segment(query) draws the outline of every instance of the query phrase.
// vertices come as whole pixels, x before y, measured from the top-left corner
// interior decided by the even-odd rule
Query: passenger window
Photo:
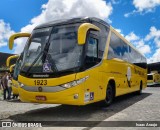
[[[122,57],[122,48],[121,50],[122,46],[121,43],[121,39],[118,37],[113,33],[112,32],[111,36],[109,48],[108,55],[108,59],[117,58],[121,59]]]
[[[128,46],[122,39],[121,42],[122,46],[121,44],[122,48],[121,49],[122,55],[122,60],[127,61],[128,61]]]
[[[147,66],[145,57],[141,56],[143,55],[141,54],[136,50],[129,45],[115,34],[112,31],[110,41],[109,47],[107,60],[108,59],[118,58],[128,62],[134,64],[143,68],[146,68]]]
[[[101,24],[97,22],[93,22],[94,25],[98,26],[101,30],[100,32],[96,31],[98,32],[92,31],[90,31],[94,34],[97,33],[95,34],[99,37],[98,44],[98,58],[101,59],[103,58],[103,56],[105,49],[108,36],[109,32],[109,27],[103,25],[103,22],[101,20],[102,24]]]
[[[98,40],[92,37],[89,37],[88,42],[87,55],[88,57],[92,57],[92,60],[95,60],[93,59],[99,57],[97,55],[99,54],[97,52]]]
[[[93,37],[90,35],[87,40],[86,49],[85,65],[85,69],[89,68],[99,63],[98,56],[98,39],[94,37]]]
[[[128,46],[122,39],[121,41],[121,37],[120,39],[116,34],[112,33],[111,36],[109,48],[108,53],[108,59],[117,58],[121,59],[125,61],[128,61]]]

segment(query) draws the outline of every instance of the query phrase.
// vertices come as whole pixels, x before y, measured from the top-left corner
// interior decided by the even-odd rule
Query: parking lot
[[[116,98],[114,103],[110,106],[105,108],[106,107],[101,107],[97,104],[93,104],[85,106],[75,106],[48,104],[39,104],[23,103],[18,100],[6,101],[1,100],[0,103],[0,120],[5,120],[17,122],[22,121],[160,121],[160,87],[147,87],[143,92],[141,95],[130,94]]]

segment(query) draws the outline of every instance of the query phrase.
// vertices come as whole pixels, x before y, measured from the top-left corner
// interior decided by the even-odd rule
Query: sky
[[[23,50],[26,40],[25,38],[17,39],[14,46],[13,51],[9,50],[7,46],[9,37],[13,34],[19,32],[27,32],[31,33],[34,27],[40,24],[47,22],[52,21],[63,18],[86,16],[97,17],[102,19],[108,22],[112,26],[137,48],[141,53],[147,57],[147,62],[150,63],[156,62],[160,62],[160,0],[1,0],[0,3],[0,52],[19,54]]]

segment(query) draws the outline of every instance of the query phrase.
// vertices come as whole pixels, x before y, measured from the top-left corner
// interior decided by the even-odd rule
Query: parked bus
[[[151,73],[147,75],[147,86],[155,86],[160,84],[160,74],[158,73]]]
[[[129,93],[134,92],[140,93],[147,85],[147,69],[146,58],[111,26],[107,23],[97,18],[75,18],[73,19],[61,20],[48,23],[37,26],[33,31],[32,34],[25,34],[29,37],[25,47],[19,74],[18,79],[19,85],[18,89],[21,101],[26,102],[46,103],[78,105],[84,105],[100,101],[104,103],[106,106],[110,105],[115,97]],[[19,33],[11,36],[9,42],[10,49],[13,49],[14,40],[15,38],[24,36],[24,34]]]
[[[10,73],[12,73],[14,76],[13,72],[14,74],[15,64],[11,65],[10,64],[11,60],[16,59],[20,56],[18,55],[14,55],[9,57],[8,57],[6,61],[6,66],[9,67]],[[15,86],[15,82],[13,78],[12,80],[12,90],[13,96],[16,95],[14,96],[18,95],[18,87]]]
[[[20,55],[16,55],[8,57],[6,62],[6,66],[10,68],[10,72],[13,73],[12,84],[12,89],[13,97],[18,97],[19,93],[18,92],[18,84],[19,86],[18,81],[18,77],[20,69],[21,58],[22,58],[23,53]],[[16,62],[16,64],[14,64],[9,67],[10,63],[12,59],[16,59],[14,58],[18,58]]]

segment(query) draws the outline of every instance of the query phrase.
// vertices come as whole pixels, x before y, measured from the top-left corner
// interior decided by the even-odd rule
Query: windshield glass
[[[77,35],[78,25],[66,25],[64,26],[58,26],[51,28],[42,29],[38,29],[34,31],[31,38],[25,51],[24,59],[22,67],[22,71],[28,71],[28,73],[35,73],[33,74],[40,73],[55,73],[63,71],[75,71],[75,69],[79,68],[81,64],[80,60],[82,52],[82,46],[78,45],[77,42]]]
[[[147,78],[149,80],[153,80],[153,75],[148,75]]]
[[[51,27],[49,28],[37,29],[33,31],[32,35],[27,44],[24,50],[24,54],[23,58],[22,69],[23,71],[27,71],[31,65],[32,65],[35,60],[44,50],[44,48],[48,41],[51,28]],[[41,63],[40,63],[41,65],[43,64]]]
[[[22,63],[18,62],[17,62],[14,69],[13,78],[14,80],[18,80],[18,76],[20,71],[20,64]]]
[[[21,53],[20,57],[17,59],[16,64],[14,68],[13,77],[14,80],[18,80],[18,76],[20,72],[20,68],[21,66],[23,53]]]

